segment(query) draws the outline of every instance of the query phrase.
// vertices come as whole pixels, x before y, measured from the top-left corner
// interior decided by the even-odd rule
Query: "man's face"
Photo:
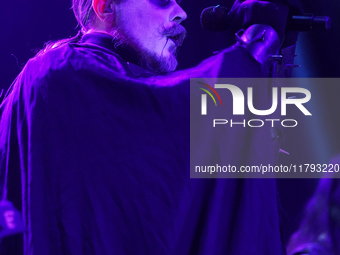
[[[122,1],[117,1],[116,6],[115,28],[125,41],[137,51],[141,58],[143,65],[150,70],[157,72],[166,72],[175,70],[177,63],[176,56],[175,56],[177,47],[181,45],[186,33],[185,29],[178,23],[185,20],[187,16],[183,9],[178,4],[175,0],[124,0]]]

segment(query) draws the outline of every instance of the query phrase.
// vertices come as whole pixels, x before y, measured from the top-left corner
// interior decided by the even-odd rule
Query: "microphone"
[[[312,31],[325,30],[331,28],[331,18],[327,16],[314,16],[314,14],[302,14],[300,15],[293,15],[288,17],[286,29],[290,31],[297,31],[301,32],[306,31]],[[230,27],[228,14],[229,14],[230,9],[219,5],[205,8],[202,12],[200,18],[201,26],[206,29],[212,31],[221,32],[226,30]]]

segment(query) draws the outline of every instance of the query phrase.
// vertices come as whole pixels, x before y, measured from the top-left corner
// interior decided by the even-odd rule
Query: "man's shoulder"
[[[59,81],[66,80],[70,80],[70,77],[77,78],[92,77],[90,76],[97,77],[105,76],[108,74],[115,76],[124,74],[124,66],[116,56],[98,47],[75,43],[66,43],[46,50],[41,52],[28,61],[20,75],[25,81],[33,84],[37,84],[41,81],[52,83],[55,79]]]
[[[75,71],[90,68],[90,69],[97,68],[102,68],[109,67],[114,69],[115,66],[120,64],[120,60],[115,54],[104,48],[97,45],[92,45],[81,43],[63,43],[60,45],[57,43],[45,50],[43,50],[33,58],[28,61],[27,66],[34,66],[34,68],[39,68],[39,70],[56,71],[63,71],[67,70],[71,68]]]
[[[82,54],[73,49],[69,44],[67,44],[54,48],[46,49],[41,51],[33,58],[29,59],[19,76],[23,76],[27,82],[31,80],[36,81],[40,80],[45,79],[51,75],[51,74],[55,74],[59,75],[61,73],[67,72],[72,69],[73,63],[70,59],[76,59],[76,61],[81,61],[82,57]]]
[[[70,43],[66,43],[61,45],[53,47],[43,50],[34,57],[30,59],[27,63],[25,67],[26,71],[33,69],[38,73],[62,71],[67,71],[71,68],[75,71],[82,67],[91,57],[91,51],[87,50],[86,48],[78,47],[74,44]]]

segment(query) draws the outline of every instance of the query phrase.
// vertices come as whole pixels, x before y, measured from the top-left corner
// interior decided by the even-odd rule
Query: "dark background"
[[[0,89],[7,89],[25,64],[46,42],[74,36],[79,29],[71,9],[71,0],[17,0],[15,1],[3,1],[0,6]],[[317,92],[323,100],[315,103],[314,108],[320,114],[314,117],[308,128],[297,129],[292,133],[287,134],[283,149],[290,152],[290,155],[282,155],[281,160],[285,162],[302,163],[326,163],[340,151],[340,134],[339,105],[340,89],[329,91],[324,87],[313,88],[312,96]],[[298,42],[296,63],[303,66],[293,71],[293,77],[340,77],[340,71],[340,32],[340,0],[300,0],[305,13],[314,13],[318,15],[326,15],[332,18],[333,24],[331,30],[314,33],[300,33]],[[234,1],[183,0],[181,5],[188,15],[188,19],[182,23],[188,31],[188,36],[178,53],[179,69],[183,69],[194,66],[214,52],[222,49],[232,44],[233,40],[228,32],[218,33],[206,31],[201,28],[199,22],[200,12],[206,7],[219,4],[230,8]],[[280,179],[278,183],[283,219],[283,231],[286,240],[296,228],[303,214],[303,209],[307,200],[311,195],[319,180],[313,179]],[[17,254],[18,250],[14,248],[9,254]],[[10,242],[8,238],[3,242]]]

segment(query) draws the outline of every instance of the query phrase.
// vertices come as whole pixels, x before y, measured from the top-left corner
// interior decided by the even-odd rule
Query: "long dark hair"
[[[72,0],[72,8],[74,13],[82,32],[86,32],[92,24],[95,18],[95,13],[93,9],[92,2],[92,0]]]
[[[78,25],[80,28],[76,36],[56,41],[49,41],[49,42],[45,44],[44,48],[37,53],[37,56],[41,55],[50,50],[58,47],[65,44],[70,43],[75,43],[79,42],[82,37],[82,36],[90,27],[92,25],[95,18],[95,13],[92,6],[92,0],[72,0],[72,7],[73,11],[78,23]]]

